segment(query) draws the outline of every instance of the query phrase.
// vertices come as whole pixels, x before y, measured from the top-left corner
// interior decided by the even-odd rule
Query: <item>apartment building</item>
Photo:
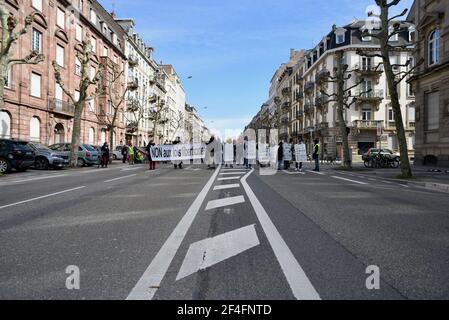
[[[184,142],[198,142],[198,140],[201,142],[205,142],[209,141],[210,135],[209,130],[205,126],[204,121],[200,115],[195,107],[185,103],[185,113],[184,117],[185,121],[185,129]]]
[[[380,58],[364,58],[356,53],[359,48],[374,53],[379,52],[380,45],[374,37],[362,37],[362,32],[366,29],[364,21],[355,21],[343,27],[334,29],[324,37],[314,48],[303,53],[301,58],[293,65],[285,66],[282,72],[277,71],[275,78],[278,86],[271,85],[269,105],[276,100],[281,107],[281,119],[286,119],[285,112],[289,114],[289,123],[288,135],[283,127],[284,122],[280,121],[280,138],[285,141],[295,137],[302,138],[310,148],[314,139],[319,139],[323,147],[323,157],[334,159],[342,157],[342,138],[338,124],[337,107],[335,102],[329,102],[327,96],[322,94],[323,89],[329,96],[337,91],[335,85],[326,81],[328,70],[332,74],[336,64],[336,51],[343,51],[344,59],[352,76],[346,83],[346,87],[350,87],[364,80],[351,94],[360,96],[355,104],[345,111],[344,115],[346,124],[351,130],[349,140],[353,156],[360,155],[372,147],[379,146],[397,151],[398,144],[393,112],[389,98],[386,77],[382,68],[376,68],[381,62]],[[410,85],[404,81],[399,88],[401,107],[404,118],[409,151],[414,152],[415,108],[415,99]],[[412,56],[413,47],[409,46],[414,30],[412,23],[401,23],[408,30],[391,39],[394,44],[406,46],[391,56],[392,64],[405,64]],[[405,67],[397,66],[395,72],[406,71]],[[361,94],[370,90],[369,93]]]
[[[166,91],[167,117],[168,121],[164,127],[164,132],[167,139],[171,141],[179,137],[183,140],[185,135],[185,123],[184,119],[185,113],[186,96],[181,79],[176,72],[175,68],[171,65],[160,64],[159,67],[166,77],[165,86]]]
[[[136,90],[128,92],[127,99],[127,103],[125,116],[126,120],[126,136],[128,141],[132,141],[134,145],[144,146],[155,138],[154,125],[149,116],[151,109],[164,98],[157,94],[156,79],[159,73],[159,67],[153,58],[153,47],[147,45],[139,34],[135,32],[135,22],[131,19],[116,19],[116,21],[124,30],[126,34],[125,54],[128,59],[128,63],[126,75],[127,77],[127,82],[136,84]]]
[[[449,2],[441,0],[415,0],[410,12],[408,20],[416,25],[418,46],[415,59],[417,62],[424,58],[424,63],[420,65],[414,76],[410,79],[416,96],[416,146],[415,163],[421,165],[432,165],[449,166]]]
[[[33,12],[37,12],[34,22],[28,33],[20,37],[12,49],[12,57],[24,57],[34,50],[45,55],[45,61],[37,65],[16,65],[9,71],[5,88],[5,104],[0,111],[0,137],[23,139],[49,144],[71,141],[74,112],[74,107],[55,80],[52,61],[56,61],[60,65],[65,86],[77,97],[80,78],[80,63],[76,57],[76,51],[80,49],[80,45],[83,40],[91,39],[92,49],[95,53],[91,61],[90,74],[94,76],[100,64],[105,65],[104,79],[106,83],[110,72],[106,71],[112,67],[123,68],[125,64],[123,33],[122,29],[97,1],[62,1],[31,0],[19,5],[17,1],[5,1],[7,8],[18,19],[19,27],[23,27],[25,17]],[[99,115],[108,113],[108,95],[106,94],[88,103],[82,116],[81,141],[85,143],[98,144],[105,142],[108,136],[107,128]],[[123,117],[119,118],[114,139],[117,144],[125,139]],[[124,90],[124,77],[114,89]]]

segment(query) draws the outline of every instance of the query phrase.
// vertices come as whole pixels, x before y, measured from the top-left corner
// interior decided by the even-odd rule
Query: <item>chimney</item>
[[[295,50],[296,49],[292,48],[290,50],[290,58],[293,59],[295,55]]]

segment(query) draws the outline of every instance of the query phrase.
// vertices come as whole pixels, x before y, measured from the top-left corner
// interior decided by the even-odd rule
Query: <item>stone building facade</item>
[[[8,73],[8,79],[5,89],[5,104],[0,111],[0,137],[28,140],[49,144],[71,141],[74,109],[72,104],[56,83],[52,64],[55,60],[61,67],[62,78],[66,86],[76,97],[80,79],[79,74],[80,66],[75,54],[82,40],[91,39],[95,54],[91,62],[90,73],[94,74],[101,63],[106,67],[103,76],[107,83],[109,74],[108,69],[114,66],[123,69],[127,58],[123,55],[124,37],[123,30],[97,1],[62,0],[54,1],[34,1],[12,0],[5,1],[10,12],[16,16],[19,22],[19,28],[23,26],[25,17],[33,12],[37,12],[34,22],[28,33],[20,37],[13,47],[12,57],[24,57],[34,49],[45,55],[45,61],[36,65],[15,65]],[[82,120],[81,143],[100,144],[108,140],[108,133],[100,114],[108,114],[108,96],[104,95],[90,102],[85,108]],[[124,117],[120,114],[114,139],[116,144],[124,142]],[[117,84],[115,89],[119,91],[124,90],[125,76]]]
[[[418,49],[415,58],[416,62],[424,58],[424,63],[420,65],[415,75],[410,79],[416,95],[416,150],[415,163],[421,165],[437,165],[449,167],[449,2],[445,0],[415,0],[409,15],[408,20],[416,25]]]

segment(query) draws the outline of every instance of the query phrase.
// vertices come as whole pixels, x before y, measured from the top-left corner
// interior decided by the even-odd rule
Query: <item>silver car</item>
[[[34,168],[40,170],[46,170],[52,168],[63,168],[69,164],[68,156],[62,152],[55,151],[40,143],[31,142],[27,145],[35,152],[35,161]]]

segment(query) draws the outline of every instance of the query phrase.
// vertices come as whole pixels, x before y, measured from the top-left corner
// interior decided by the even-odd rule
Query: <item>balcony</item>
[[[132,121],[130,122],[126,125],[126,129],[128,133],[133,133],[137,131],[138,129],[138,122],[136,121]]]
[[[295,99],[298,103],[299,102],[304,99],[304,93],[301,91],[296,91],[295,94]]]
[[[133,68],[139,65],[139,61],[138,58],[132,55],[131,54],[128,58],[128,63],[131,68]]]
[[[316,125],[316,131],[321,131],[329,128],[329,123],[327,122],[322,122]]]
[[[380,77],[382,74],[384,70],[382,65],[378,66],[376,64],[376,66],[369,64],[355,64],[353,68],[354,72],[360,77]]]
[[[306,102],[304,105],[304,112],[307,114],[313,113],[313,104],[310,102]]]
[[[310,81],[306,83],[304,87],[304,91],[306,94],[310,94],[314,92],[313,91],[315,87],[315,83],[311,81]]]
[[[137,112],[139,109],[139,104],[137,100],[135,99],[129,99],[131,100],[127,101],[127,112]]]
[[[303,77],[297,77],[295,83],[297,85],[301,85],[303,82]]]
[[[128,90],[133,91],[137,90],[139,86],[138,80],[139,79],[135,78],[128,81]]]
[[[382,123],[382,121],[370,120],[357,120],[353,122],[353,128],[357,129],[366,130],[377,130],[378,124],[381,123]]]
[[[315,77],[315,81],[317,84],[321,84],[325,83],[325,82],[329,77],[329,71],[326,69],[322,69],[317,73]]]
[[[281,124],[286,125],[288,125],[290,122],[289,118],[282,118],[281,120]]]
[[[315,105],[317,108],[321,108],[325,106],[326,105],[328,101],[328,97],[324,95],[318,95],[315,100]]]
[[[384,90],[380,89],[381,90],[372,90],[371,92],[363,93],[363,91],[362,90],[358,90],[356,93],[357,98],[359,102],[371,102],[380,103],[384,98]]]
[[[274,103],[278,105],[278,104],[282,103],[280,102],[282,101],[280,97],[276,96],[275,98],[274,96]]]
[[[304,117],[304,113],[301,109],[300,111],[297,111],[296,116],[299,120],[300,119]]]
[[[282,110],[285,112],[289,111],[291,107],[291,103],[289,102],[284,102],[282,105]]]
[[[73,104],[68,102],[64,101],[54,98],[53,98],[49,100],[49,110],[54,113],[70,117],[74,117],[75,108]]]
[[[283,97],[289,97],[291,94],[291,88],[289,87],[284,88],[282,89],[282,93]]]

